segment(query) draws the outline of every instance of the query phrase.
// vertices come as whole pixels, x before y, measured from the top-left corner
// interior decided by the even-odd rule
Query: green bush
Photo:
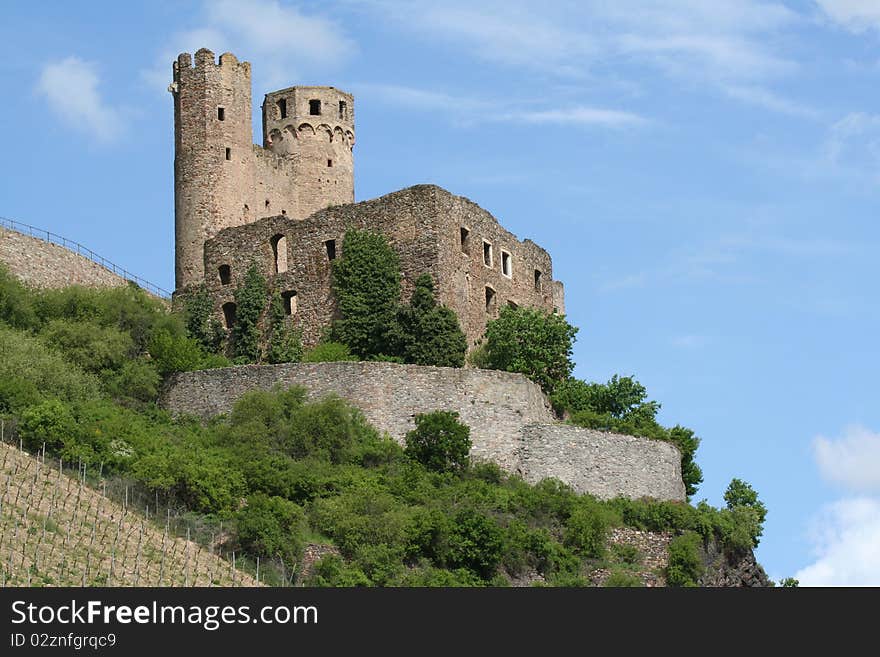
[[[56,399],[49,399],[26,409],[22,414],[19,434],[25,446],[32,450],[40,450],[45,443],[47,450],[58,451],[75,443],[78,427],[70,406]]]
[[[458,421],[459,416],[457,412],[437,411],[431,413],[415,415],[416,428],[407,433],[405,437],[405,454],[430,470],[438,472],[449,472],[462,470],[468,466],[468,455],[471,447],[470,428]]]
[[[271,296],[269,315],[269,333],[267,341],[267,351],[266,360],[270,363],[278,363],[299,362],[303,355],[303,348],[300,331],[295,327],[284,312],[283,301],[280,294],[276,293]]]
[[[571,359],[574,339],[578,329],[568,324],[564,316],[534,308],[504,306],[498,317],[488,323],[485,336],[488,366],[493,369],[522,373],[540,385],[547,394],[552,394],[557,386],[569,378],[574,366]]]
[[[605,581],[603,585],[605,587],[612,587],[616,588],[629,587],[643,587],[644,585],[640,578],[634,574],[621,569],[614,569]]]
[[[301,508],[292,502],[280,497],[254,493],[248,497],[246,506],[238,511],[236,516],[239,541],[244,548],[253,554],[271,558],[278,557],[289,563],[298,562],[303,547],[301,538],[305,525],[305,516]]]
[[[336,555],[328,555],[320,560],[315,564],[314,571],[311,577],[306,583],[311,586],[328,587],[364,587],[371,586],[372,582],[358,566],[348,564]]]
[[[700,535],[692,531],[688,531],[670,541],[668,548],[668,564],[666,568],[666,577],[668,586],[681,587],[693,587],[698,585],[699,578],[703,574],[705,567],[702,560],[701,551],[703,540]]]
[[[589,558],[599,558],[604,552],[605,541],[608,525],[604,512],[597,504],[593,503],[586,498],[582,498],[572,512],[565,525],[564,540],[566,545],[570,547],[581,556]]]
[[[219,353],[225,336],[225,330],[214,314],[214,304],[203,282],[194,291],[187,295],[184,301],[184,310],[187,336],[198,342],[205,351],[212,353]]]
[[[351,361],[356,361],[359,359],[351,353],[347,345],[337,342],[323,342],[310,350],[306,351],[302,359],[305,362],[328,362]]]
[[[767,510],[763,502],[759,499],[756,491],[746,482],[735,477],[730,483],[724,495],[724,499],[728,509],[740,520],[739,527],[745,527],[751,539],[751,547],[757,547],[763,531],[763,524],[766,518]]]
[[[467,568],[485,579],[491,578],[501,561],[504,542],[504,533],[494,520],[472,509],[465,509],[455,514],[448,539],[447,563],[454,568]]]

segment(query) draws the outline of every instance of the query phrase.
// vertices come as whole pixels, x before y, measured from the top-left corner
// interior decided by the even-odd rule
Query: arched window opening
[[[287,271],[288,267],[286,237],[282,235],[278,234],[271,238],[270,242],[273,253],[273,270],[275,274],[283,273]]]
[[[227,302],[222,306],[222,310],[224,317],[225,325],[227,329],[232,329],[235,323],[236,317],[236,304],[233,302]]]

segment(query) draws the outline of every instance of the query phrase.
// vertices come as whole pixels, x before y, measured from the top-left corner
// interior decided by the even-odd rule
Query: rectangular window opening
[[[226,149],[225,147],[225,158],[227,161],[231,160],[231,148],[227,147]]]
[[[339,101],[339,119],[343,120],[346,119],[347,105],[346,101]]]
[[[285,314],[289,316],[296,314],[297,308],[297,291],[286,291],[281,293]]]
[[[502,250],[502,274],[510,279],[512,276],[511,253]]]
[[[309,100],[309,111],[310,115],[321,115],[321,101],[317,99],[312,99],[314,100]]]
[[[493,263],[493,259],[492,246],[489,242],[483,241],[483,255],[484,265],[488,267],[492,267]]]
[[[231,281],[231,270],[230,265],[221,265],[218,270],[220,281],[222,285],[228,285]]]
[[[332,239],[324,242],[326,252],[328,261],[333,261],[336,257],[336,240]]]
[[[328,159],[327,162],[327,167],[329,168],[333,166],[333,162],[332,159]]]
[[[225,119],[225,108],[221,107],[218,107],[218,120],[220,121],[224,121]]]
[[[287,100],[282,98],[277,101],[277,105],[279,112],[279,118],[283,119],[287,118]]]
[[[494,311],[495,307],[496,297],[496,291],[492,288],[487,286],[485,289],[485,304],[486,312],[490,313]]]
[[[461,249],[462,253],[469,254],[470,252],[470,243],[469,239],[470,235],[470,231],[464,227],[460,227],[460,241]]]

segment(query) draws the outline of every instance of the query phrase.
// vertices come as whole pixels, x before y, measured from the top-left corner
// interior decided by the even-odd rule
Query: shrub
[[[453,567],[468,568],[485,579],[490,578],[499,564],[503,553],[504,537],[502,530],[495,521],[471,509],[465,509],[455,514],[448,540],[447,563]]]
[[[34,293],[30,290],[18,279],[9,272],[4,264],[0,263],[0,321],[12,327],[23,329],[27,329],[35,327],[37,323],[37,316],[33,306],[33,299]]]
[[[640,578],[634,574],[621,569],[614,569],[605,581],[603,585],[605,587],[613,587],[617,588],[628,587],[643,587],[644,585]]]
[[[607,529],[607,521],[599,506],[583,498],[573,511],[565,524],[564,540],[565,544],[573,549],[579,555],[589,558],[597,558],[603,555]]]
[[[297,562],[302,549],[301,534],[305,524],[305,517],[302,509],[291,501],[275,496],[270,496],[260,493],[254,493],[248,497],[246,506],[238,511],[236,516],[239,541],[246,550],[265,557],[278,557],[289,563]]]
[[[698,581],[705,568],[701,555],[702,539],[700,535],[692,531],[688,531],[670,541],[668,548],[668,564],[666,568],[666,577],[668,586],[683,587],[693,587],[698,585]]]
[[[540,385],[547,394],[552,394],[556,387],[569,377],[574,366],[571,359],[574,339],[578,329],[568,324],[564,316],[534,308],[505,306],[500,312],[499,317],[488,323],[485,340],[488,356],[487,360],[490,368],[522,373]]]
[[[400,269],[398,256],[381,234],[360,230],[349,230],[344,237],[342,257],[333,261],[332,284],[341,318],[333,322],[330,333],[331,340],[346,344],[354,354],[362,358],[389,353],[389,334],[395,328],[397,307],[400,301]]]
[[[302,358],[303,362],[328,362],[351,361],[356,361],[359,359],[351,353],[347,345],[337,342],[323,342],[312,349],[306,352]]]
[[[346,564],[338,555],[329,555],[316,562],[312,575],[306,583],[311,586],[330,587],[363,587],[370,586],[372,582],[361,569],[354,565]]]
[[[19,434],[25,446],[33,450],[41,449],[44,443],[48,450],[59,451],[68,445],[74,445],[78,428],[73,413],[68,405],[56,399],[50,399],[31,407],[24,411],[19,429]]]
[[[155,333],[149,345],[149,352],[160,374],[166,376],[174,372],[198,370],[204,358],[204,354],[197,340],[180,335],[174,335],[166,329],[159,329]]]
[[[459,471],[467,467],[471,444],[469,427],[458,421],[459,416],[457,412],[437,411],[431,413],[415,415],[416,428],[407,433],[405,437],[405,454],[430,470],[438,472]]]

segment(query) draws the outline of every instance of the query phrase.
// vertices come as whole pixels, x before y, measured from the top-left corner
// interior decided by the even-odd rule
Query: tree
[[[232,356],[239,362],[255,363],[260,361],[262,353],[259,325],[260,319],[265,309],[267,298],[267,284],[254,261],[246,271],[244,279],[240,287],[235,290],[236,317],[232,332]]]
[[[215,316],[213,302],[203,282],[185,299],[184,308],[186,323],[186,330],[189,337],[197,341],[208,352],[218,353],[225,335],[222,325]]]
[[[397,316],[397,326],[392,340],[395,344],[393,351],[402,357],[404,362],[413,364],[455,367],[463,367],[467,350],[467,340],[461,329],[457,316],[451,309],[437,304],[434,294],[434,284],[430,274],[422,274],[415,280],[415,288],[409,305],[400,307]]]
[[[489,368],[522,373],[540,385],[547,394],[552,394],[558,385],[569,378],[574,366],[572,359],[573,342],[578,329],[568,323],[564,316],[534,308],[506,306],[502,309],[498,318],[489,322],[486,332],[487,361]]]
[[[269,321],[266,358],[269,363],[278,363],[299,362],[303,355],[303,348],[300,331],[288,321],[280,294],[274,293],[271,298],[269,314]]]
[[[746,482],[735,477],[730,483],[724,495],[724,499],[729,510],[738,515],[751,515],[752,519],[749,530],[754,548],[759,545],[759,539],[763,532],[763,526],[767,513],[767,508],[759,498],[757,492]]]
[[[398,255],[388,244],[383,235],[364,230],[349,230],[344,237],[342,257],[333,262],[333,288],[341,317],[331,325],[330,340],[347,344],[354,355],[364,358],[389,353],[389,330],[395,326],[397,309],[400,301],[400,269]]]
[[[470,430],[468,426],[461,423],[457,412],[437,411],[425,414],[418,414],[415,418],[416,428],[407,433],[405,437],[406,446],[404,451],[407,455],[427,468],[439,472],[450,472],[464,469],[468,463],[468,455],[471,447]]]

